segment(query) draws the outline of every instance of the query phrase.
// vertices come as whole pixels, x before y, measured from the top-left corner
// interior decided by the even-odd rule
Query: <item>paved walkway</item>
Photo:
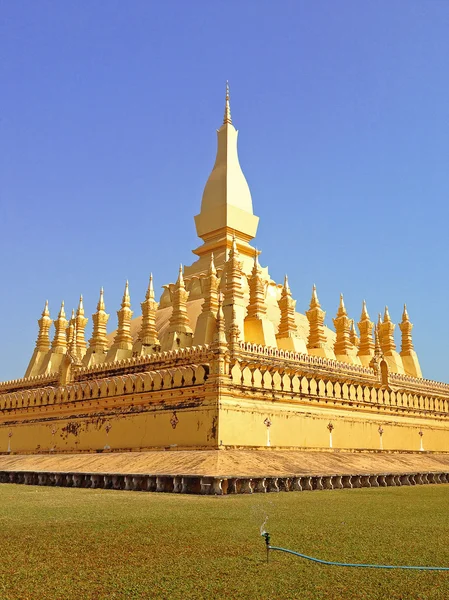
[[[310,451],[264,450],[209,450],[102,453],[26,455],[0,455],[0,471],[32,471],[96,473],[175,475],[242,477],[283,477],[297,475],[314,475],[427,472],[449,472],[449,454],[415,453],[391,453],[383,452],[373,453],[333,451]]]

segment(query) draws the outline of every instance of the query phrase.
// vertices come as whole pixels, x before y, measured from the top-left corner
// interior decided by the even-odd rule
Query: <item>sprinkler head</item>
[[[261,535],[265,538],[265,541],[267,548],[270,546],[270,535],[269,533],[264,531]]]

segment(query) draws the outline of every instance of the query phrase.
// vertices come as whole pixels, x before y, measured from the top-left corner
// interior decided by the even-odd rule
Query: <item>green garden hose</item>
[[[388,565],[367,564],[359,563],[348,563],[328,561],[316,558],[294,551],[280,547],[270,546],[270,534],[267,532],[263,532],[262,535],[265,539],[267,552],[267,563],[269,559],[269,551],[278,551],[288,553],[313,562],[325,565],[344,567],[369,568],[382,569],[402,569],[428,571],[449,571],[449,567],[421,566]]]

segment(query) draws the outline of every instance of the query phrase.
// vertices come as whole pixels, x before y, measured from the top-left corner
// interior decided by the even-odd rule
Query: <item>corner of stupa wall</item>
[[[33,353],[26,371],[24,376],[27,378],[34,377],[43,373],[43,367],[46,360],[50,351],[49,350],[41,351],[36,348]]]
[[[397,351],[389,351],[388,353],[384,353],[383,356],[388,365],[390,371],[394,373],[405,374],[405,372],[401,356]]]
[[[401,353],[401,358],[403,367],[406,375],[417,378],[422,378],[422,374],[420,364],[416,353],[413,349],[406,354]]]
[[[419,380],[390,373],[390,385],[384,385],[380,376],[371,369],[319,358],[304,357],[302,366],[294,367],[290,361],[286,367],[270,365],[263,352],[258,359],[253,348],[250,361],[243,356],[241,361],[234,362],[231,371],[232,384],[222,391],[220,406],[220,441],[223,447],[267,447],[313,450],[405,451],[410,452],[421,452],[421,442],[425,439],[425,450],[440,452],[449,450],[449,385],[430,382],[420,384]],[[313,364],[317,370],[315,374],[306,372]],[[276,357],[283,356],[277,351]]]
[[[120,375],[108,375],[107,371],[76,367],[72,380],[63,385],[59,385],[59,379],[53,380],[49,386],[39,387],[39,381],[34,388],[20,388],[27,384],[26,380],[11,381],[11,387],[17,391],[5,392],[0,389],[0,453],[36,453],[130,451],[157,449],[186,449],[217,448],[218,394],[208,392],[208,364],[192,364],[208,357],[207,348],[189,352],[160,353],[155,369]],[[150,367],[152,362],[148,357],[118,362],[113,372]]]

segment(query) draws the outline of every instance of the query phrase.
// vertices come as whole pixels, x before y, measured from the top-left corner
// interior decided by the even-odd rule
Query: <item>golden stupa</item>
[[[8,455],[117,452],[142,452],[163,450],[194,451],[247,449],[276,451],[403,452],[446,452],[449,448],[449,385],[423,379],[412,341],[412,325],[405,305],[400,326],[402,340],[400,351],[395,345],[394,328],[387,308],[374,325],[363,300],[358,325],[348,314],[341,294],[333,331],[324,326],[325,312],[320,304],[316,287],[312,287],[310,306],[304,315],[295,311],[296,303],[286,275],[283,282],[275,282],[259,261],[259,252],[251,243],[256,235],[259,218],[254,215],[251,193],[238,160],[237,131],[232,123],[228,85],[223,123],[217,133],[218,141],[215,163],[204,188],[200,212],[194,219],[201,244],[193,251],[197,259],[189,266],[179,267],[176,282],[165,285],[161,298],[156,300],[152,276],[138,317],[131,305],[130,289],[126,283],[116,331],[108,335],[105,295],[101,288],[90,339],[86,341],[87,319],[82,296],[76,311],[67,319],[63,302],[56,319],[52,321],[47,302],[41,317],[36,345],[24,378],[0,384],[0,451]]]

